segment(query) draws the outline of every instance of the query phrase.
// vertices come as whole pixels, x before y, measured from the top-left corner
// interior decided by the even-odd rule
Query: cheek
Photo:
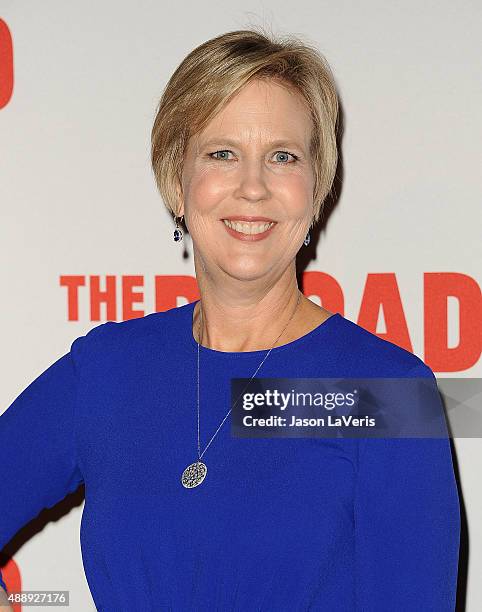
[[[207,169],[205,170],[196,172],[192,177],[190,182],[188,196],[190,202],[195,208],[205,210],[217,204],[229,191],[229,186],[225,174],[213,169]]]
[[[287,210],[291,211],[293,216],[303,216],[307,210],[311,210],[313,202],[313,182],[311,177],[299,174],[290,174],[278,179],[274,184],[273,193],[286,204]]]

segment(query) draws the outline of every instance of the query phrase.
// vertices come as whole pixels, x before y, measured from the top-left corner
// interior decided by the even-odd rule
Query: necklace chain
[[[202,453],[200,451],[200,374],[200,344],[202,340],[201,335],[202,308],[200,303],[200,314],[198,330],[197,355],[197,412],[198,420],[197,425],[198,447],[198,457],[200,462],[202,457],[222,426],[234,407],[235,407],[249,385],[275,346],[279,339],[286,329],[293,318],[299,304],[301,296],[301,293],[298,289],[298,299],[294,310],[289,320],[261,362],[234,404],[227,413],[223,419],[215,432],[207,444]]]

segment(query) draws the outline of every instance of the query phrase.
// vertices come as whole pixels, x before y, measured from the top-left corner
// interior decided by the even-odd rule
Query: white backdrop
[[[15,2],[0,0],[0,257],[2,268],[1,365],[0,412],[7,408],[24,387],[70,347],[71,341],[102,321],[132,316],[123,306],[122,279],[135,275],[133,292],[139,294],[132,308],[145,314],[174,305],[176,280],[155,299],[155,277],[194,275],[191,244],[187,238],[188,259],[182,257],[183,246],[172,242],[173,224],[158,195],[149,164],[150,131],[159,95],[175,67],[195,46],[220,33],[261,24],[278,33],[294,33],[317,45],[332,67],[340,93],[344,130],[341,146],[343,177],[340,198],[317,244],[317,257],[306,270],[328,273],[340,285],[343,302],[338,305],[345,317],[362,324],[367,311],[382,295],[382,282],[397,281],[399,302],[393,294],[380,310],[375,332],[395,342],[407,328],[413,352],[426,361],[438,377],[481,377],[481,361],[469,351],[480,346],[480,304],[481,222],[480,139],[482,101],[480,32],[482,24],[481,3],[424,0],[348,2],[343,0],[282,2],[269,1],[168,3],[151,1]],[[94,609],[83,570],[79,540],[82,503],[29,539],[13,556],[25,590],[69,589],[72,611]],[[466,609],[472,612],[482,609],[482,560],[481,493],[482,448],[480,439],[458,438],[455,442],[470,542]],[[433,354],[433,342],[423,334],[430,321],[440,330],[448,323],[448,348],[460,347],[454,362],[444,351]],[[448,297],[446,310],[433,310],[435,290],[423,287],[438,272],[439,290],[449,290],[454,277],[465,298]],[[105,289],[108,276],[112,277],[111,312],[101,303],[99,319],[95,315],[96,298],[90,287],[90,277],[99,277],[100,289]],[[81,286],[69,295],[60,277],[73,277]],[[8,36],[13,42],[13,82],[9,80]],[[370,295],[364,294],[367,279],[375,282]],[[186,303],[181,294],[176,304]]]

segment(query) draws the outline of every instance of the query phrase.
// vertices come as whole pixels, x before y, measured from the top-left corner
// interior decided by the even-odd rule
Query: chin
[[[261,266],[259,262],[252,262],[248,265],[242,265],[241,263],[238,265],[234,265],[233,260],[225,264],[222,263],[220,266],[227,274],[233,278],[243,281],[254,281],[266,275],[272,266],[271,266],[265,261]]]

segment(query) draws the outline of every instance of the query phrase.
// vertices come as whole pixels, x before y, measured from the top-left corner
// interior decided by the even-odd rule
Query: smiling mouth
[[[260,234],[265,232],[275,225],[275,222],[255,221],[237,221],[225,219],[222,219],[225,225],[231,229],[239,233],[249,235],[253,235]]]

